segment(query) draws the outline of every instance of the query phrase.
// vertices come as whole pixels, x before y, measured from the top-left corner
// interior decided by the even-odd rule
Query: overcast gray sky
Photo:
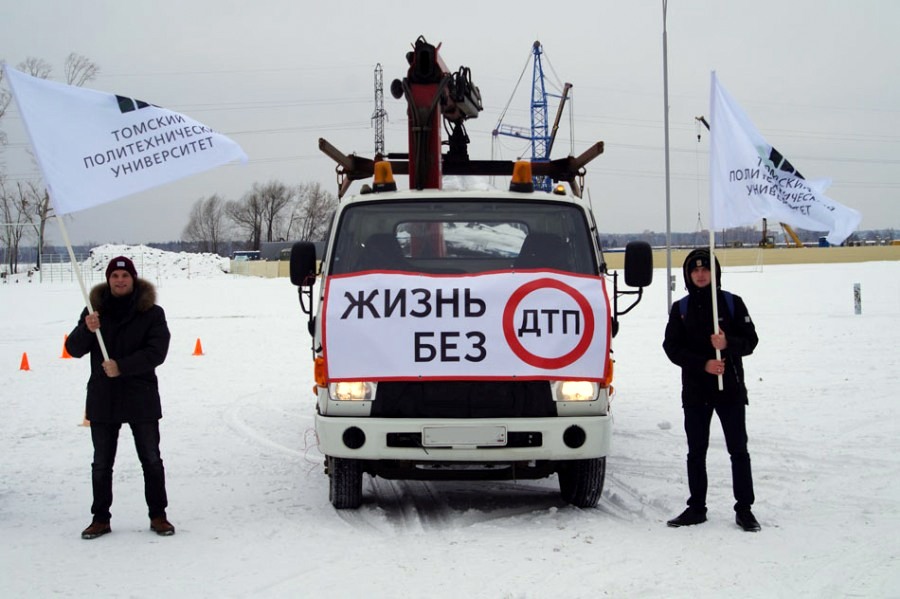
[[[606,233],[665,231],[662,33],[662,0],[622,0],[422,3],[402,0],[306,2],[291,0],[155,0],[149,3],[114,0],[0,0],[0,58],[14,66],[31,55],[54,65],[53,79],[61,81],[65,56],[74,51],[92,59],[102,71],[87,87],[138,98],[188,115],[235,139],[251,157],[248,165],[230,165],[74,215],[67,225],[74,242],[144,243],[179,239],[193,201],[216,193],[237,200],[255,183],[277,180],[291,185],[315,180],[336,192],[334,164],[317,150],[317,139],[323,136],[346,153],[373,154],[374,67],[380,62],[384,70],[387,151],[406,152],[405,108],[389,94],[389,82],[406,74],[405,54],[420,34],[440,48],[449,69],[467,66],[482,93],[485,111],[467,124],[473,158],[514,158],[529,151],[508,137],[493,145],[491,132],[512,95],[536,39],[543,44],[549,83],[573,83],[574,131],[565,122],[552,157],[581,152],[592,142],[604,140],[607,151],[589,166],[586,185]],[[696,115],[708,115],[710,70],[716,70],[721,83],[747,112],[761,133],[809,179],[832,178],[828,196],[863,213],[861,229],[900,227],[900,2],[889,0],[673,0],[668,3],[668,35],[672,220],[674,231],[694,231],[708,224],[708,134],[697,140]],[[40,177],[26,153],[28,145],[14,105],[0,124],[11,142],[0,157],[10,181]],[[503,122],[527,127],[531,72],[527,72]]]

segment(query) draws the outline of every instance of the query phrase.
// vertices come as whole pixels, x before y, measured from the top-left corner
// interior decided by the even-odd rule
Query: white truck
[[[329,497],[335,509],[357,508],[362,503],[364,474],[392,479],[515,480],[557,476],[563,500],[580,507],[594,507],[602,493],[611,434],[610,399],[613,375],[610,343],[618,328],[618,317],[635,306],[652,277],[652,254],[648,244],[634,241],[626,248],[624,278],[631,291],[618,290],[618,273],[608,273],[598,238],[598,221],[589,204],[579,197],[584,164],[603,151],[599,142],[581,156],[540,163],[468,160],[463,122],[481,110],[480,98],[465,69],[450,75],[432,46],[421,37],[407,56],[409,72],[391,88],[407,100],[410,125],[408,154],[376,156],[374,160],[344,155],[322,139],[319,147],[338,162],[342,195],[321,257],[311,242],[297,242],[291,252],[291,280],[299,288],[301,305],[309,320],[317,397],[315,427],[329,478]],[[492,189],[443,189],[443,176],[512,176],[509,192]],[[559,184],[552,192],[534,191],[533,176],[550,178]],[[343,196],[350,182],[375,177],[357,196]],[[451,131],[448,153],[441,155],[441,118]],[[410,189],[397,191],[393,174],[410,174]],[[620,312],[618,298],[629,293],[637,298]]]

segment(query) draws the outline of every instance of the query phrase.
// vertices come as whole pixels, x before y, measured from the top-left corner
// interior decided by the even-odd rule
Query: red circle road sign
[[[595,326],[593,312],[587,299],[576,289],[560,281],[553,279],[545,278],[528,282],[517,289],[510,297],[505,307],[503,315],[502,326],[507,343],[516,356],[524,362],[535,367],[545,369],[558,369],[569,365],[577,360],[586,352],[592,341]],[[545,357],[537,355],[527,350],[517,338],[514,328],[514,318],[516,310],[523,299],[531,293],[541,289],[555,289],[567,294],[578,304],[585,321],[584,331],[581,339],[575,347],[567,353],[558,357]]]

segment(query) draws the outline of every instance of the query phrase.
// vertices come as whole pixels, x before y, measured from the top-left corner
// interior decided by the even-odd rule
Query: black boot
[[[757,532],[761,530],[761,526],[753,514],[750,509],[743,509],[736,512],[736,522],[739,527],[748,532]]]
[[[694,525],[707,521],[705,508],[699,508],[689,507],[676,517],[666,522],[669,527],[678,527]]]

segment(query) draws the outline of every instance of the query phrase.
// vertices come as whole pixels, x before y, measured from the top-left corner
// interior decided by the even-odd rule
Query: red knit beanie
[[[125,270],[131,275],[133,279],[137,279],[137,274],[133,261],[124,256],[119,256],[112,259],[109,263],[106,270],[106,279],[108,283],[111,274],[116,270]]]

